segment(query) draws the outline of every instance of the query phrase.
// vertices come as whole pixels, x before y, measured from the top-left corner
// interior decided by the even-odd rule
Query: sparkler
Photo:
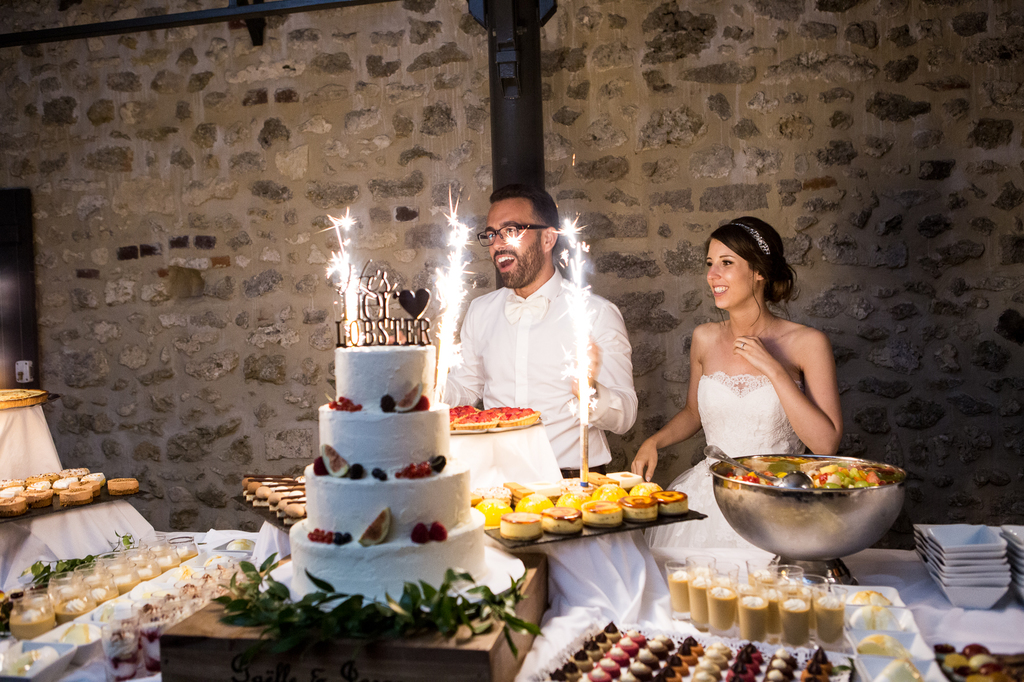
[[[449,214],[446,215],[449,227],[449,256],[447,270],[437,269],[437,287],[442,311],[437,331],[438,345],[434,403],[441,402],[450,367],[454,364],[458,350],[455,343],[455,333],[462,305],[466,296],[463,278],[465,273],[464,252],[469,239],[470,228],[457,218],[458,200],[453,201],[449,187]]]
[[[590,384],[589,369],[589,350],[592,326],[592,315],[588,306],[590,288],[584,281],[585,253],[589,253],[589,245],[579,239],[582,228],[578,223],[578,217],[575,221],[564,220],[560,233],[565,236],[569,246],[559,257],[568,268],[572,277],[564,283],[568,290],[569,311],[572,320],[574,345],[570,360],[569,372],[577,381],[579,393],[580,440],[581,447],[581,480],[584,485],[589,485],[589,422],[592,403],[596,393]]]
[[[342,302],[341,308],[336,305],[337,345],[342,346],[347,345],[347,332],[342,332],[342,319],[346,322],[357,318],[358,292],[358,277],[355,276],[354,267],[350,262],[347,247],[350,241],[347,236],[343,237],[343,229],[345,236],[355,221],[350,215],[350,209],[346,209],[346,214],[340,218],[327,216],[337,237],[339,245],[339,251],[332,253],[327,270],[327,278],[335,287]]]

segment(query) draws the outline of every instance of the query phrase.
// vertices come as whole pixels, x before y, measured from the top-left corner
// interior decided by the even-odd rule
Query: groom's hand
[[[596,390],[597,378],[600,370],[602,358],[602,353],[600,348],[596,343],[592,337],[588,347],[588,374],[590,386],[592,390]],[[579,398],[579,387],[578,380],[574,378],[572,384],[572,392],[575,397]]]

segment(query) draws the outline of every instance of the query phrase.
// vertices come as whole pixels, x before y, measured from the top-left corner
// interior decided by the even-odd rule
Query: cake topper
[[[430,293],[427,289],[409,290],[400,290],[398,284],[390,282],[388,272],[368,261],[359,276],[351,275],[353,281],[345,281],[329,272],[328,281],[344,299],[345,316],[343,320],[337,315],[338,346],[431,345],[430,332],[431,320],[422,316],[430,301]],[[392,305],[396,300],[399,304],[397,308]],[[402,311],[409,316],[402,316]]]

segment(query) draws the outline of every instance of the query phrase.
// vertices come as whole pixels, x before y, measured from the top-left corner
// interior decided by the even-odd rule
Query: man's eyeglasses
[[[511,223],[497,230],[489,229],[476,234],[480,244],[485,247],[489,247],[494,241],[497,236],[501,237],[504,242],[517,239],[524,232],[528,230],[538,230],[545,229],[550,226],[543,225],[523,224]]]

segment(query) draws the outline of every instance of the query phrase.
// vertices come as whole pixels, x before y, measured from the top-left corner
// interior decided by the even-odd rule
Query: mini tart
[[[688,513],[688,498],[686,494],[678,491],[659,491],[653,493],[649,496],[659,504],[659,514],[667,516],[676,516]]]
[[[0,489],[5,489],[13,487],[20,487],[24,488],[25,484],[25,480],[19,479],[5,479],[0,481]]]
[[[17,496],[13,498],[0,500],[0,517],[12,517],[21,515],[26,513],[28,509],[27,501],[25,497],[21,496]]]
[[[51,506],[54,494],[51,488],[46,490],[28,490],[23,494],[30,508],[43,508]]]
[[[91,503],[93,498],[92,491],[90,487],[64,490],[59,492],[60,507],[79,506]]]
[[[101,486],[106,483],[106,479],[105,475],[101,471],[96,473],[91,473],[84,476],[79,479],[83,482],[98,482]]]
[[[539,538],[542,534],[542,515],[524,512],[505,513],[501,518],[499,531],[502,538],[513,540],[531,540]]]
[[[544,510],[541,514],[543,531],[554,534],[565,535],[580,533],[583,529],[583,516],[582,512],[570,507],[554,507]]]
[[[648,496],[632,495],[619,499],[617,503],[622,507],[624,520],[634,522],[647,522],[656,520],[658,516],[659,506],[658,502]]]
[[[598,527],[616,527],[622,524],[623,518],[623,509],[617,502],[599,501],[592,501],[582,504],[582,515],[584,525]]]
[[[108,493],[111,495],[129,495],[139,492],[139,484],[137,479],[133,478],[118,478],[114,479],[108,479],[107,483]]]

